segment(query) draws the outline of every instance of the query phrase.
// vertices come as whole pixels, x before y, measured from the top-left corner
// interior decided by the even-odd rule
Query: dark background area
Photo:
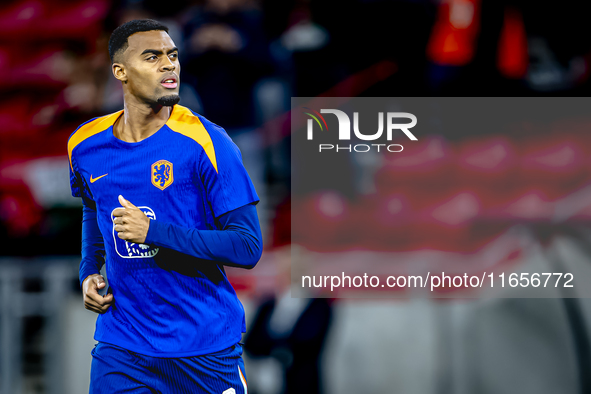
[[[517,225],[524,229],[531,246],[518,259],[521,268],[535,260],[534,269],[555,270],[575,263],[583,282],[588,276],[588,193],[591,146],[586,100],[577,102],[565,117],[552,117],[549,109],[537,108],[526,114],[508,104],[499,108],[503,117],[483,120],[478,131],[442,127],[408,150],[409,157],[423,157],[423,165],[414,166],[396,158],[372,167],[371,178],[376,189],[369,192],[355,185],[308,185],[306,194],[292,199],[290,97],[588,97],[590,92],[591,34],[586,3],[578,1],[434,0],[200,0],[196,1],[14,0],[0,4],[0,333],[0,393],[77,393],[86,390],[95,315],[82,309],[76,271],[80,255],[82,204],[70,195],[66,140],[81,122],[122,109],[122,88],[111,74],[107,46],[111,31],[131,19],[152,18],[166,23],[181,53],[181,103],[224,127],[242,151],[243,159],[261,199],[258,209],[266,247],[262,260],[253,271],[227,270],[247,312],[246,356],[250,393],[313,392],[496,393],[514,392],[585,393],[590,389],[589,302],[569,299],[533,300],[513,299],[441,303],[438,299],[391,302],[290,298],[290,248],[298,259],[305,259],[309,251],[335,254],[353,246],[370,251],[419,252],[426,249],[467,255]],[[483,205],[464,226],[449,228],[433,215],[437,207],[452,215],[465,215],[464,193],[467,187]],[[475,159],[500,150],[508,155],[489,171],[473,164]],[[435,111],[431,121],[450,124],[458,120]],[[353,222],[362,236],[339,233]],[[376,228],[388,235],[368,241]],[[292,239],[292,213],[296,219]]]

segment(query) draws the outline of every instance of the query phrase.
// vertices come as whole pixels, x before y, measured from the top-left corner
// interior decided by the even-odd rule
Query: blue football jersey
[[[106,313],[98,315],[94,339],[146,355],[168,357],[194,356],[219,351],[239,342],[245,329],[244,310],[228,280],[222,263],[201,259],[166,248],[124,241],[118,237],[113,224],[113,211],[120,206],[118,199],[119,194],[140,209],[152,220],[200,230],[216,230],[216,218],[223,214],[259,200],[253,185],[242,163],[241,152],[222,128],[184,107],[175,105],[166,124],[154,134],[140,142],[128,143],[113,136],[113,125],[123,111],[92,120],[82,125],[73,133],[68,142],[72,195],[95,202],[98,225],[104,241],[106,274],[116,302]]]

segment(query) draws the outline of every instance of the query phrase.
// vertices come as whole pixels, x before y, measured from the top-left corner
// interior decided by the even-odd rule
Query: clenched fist
[[[103,296],[98,293],[98,290],[104,288],[106,284],[102,275],[98,274],[94,274],[88,276],[83,282],[82,287],[84,304],[85,308],[91,311],[102,314],[106,312],[110,306],[115,302],[110,288],[108,293]]]
[[[123,208],[118,208],[113,211],[115,228],[118,237],[126,241],[140,244],[144,243],[148,231],[150,219],[138,208],[130,202],[125,199],[120,195],[118,199]]]

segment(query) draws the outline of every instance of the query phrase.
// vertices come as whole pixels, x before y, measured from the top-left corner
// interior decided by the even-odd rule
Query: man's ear
[[[127,77],[125,68],[123,64],[119,63],[113,63],[112,66],[112,71],[114,76],[119,80],[124,83],[127,83]]]

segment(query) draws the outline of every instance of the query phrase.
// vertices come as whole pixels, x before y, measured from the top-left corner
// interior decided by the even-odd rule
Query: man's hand
[[[113,214],[114,218],[115,229],[119,238],[130,242],[142,244],[145,240],[147,235],[150,220],[141,210],[125,199],[120,194],[119,201],[123,208],[116,208]]]
[[[98,274],[94,274],[88,276],[83,282],[82,286],[84,303],[85,308],[91,311],[101,314],[105,313],[114,302],[114,298],[109,288],[109,293],[103,296],[98,294],[98,290],[104,288],[106,284],[102,275]]]

